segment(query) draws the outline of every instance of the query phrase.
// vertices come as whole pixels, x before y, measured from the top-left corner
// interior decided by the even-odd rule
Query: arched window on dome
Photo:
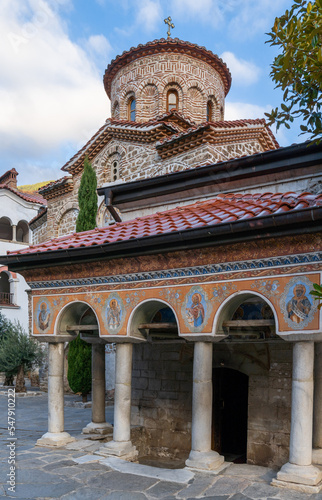
[[[212,121],[213,121],[213,103],[210,101],[208,101],[207,104],[207,122]]]
[[[128,120],[131,121],[135,121],[136,115],[136,101],[134,97],[131,97],[128,102]]]
[[[178,110],[178,94],[176,90],[172,89],[168,91],[167,96],[167,111],[169,112],[174,109]]]

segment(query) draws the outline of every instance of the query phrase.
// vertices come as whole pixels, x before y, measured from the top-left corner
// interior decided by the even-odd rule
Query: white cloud
[[[251,119],[265,118],[264,113],[266,112],[270,112],[272,108],[268,105],[264,107],[262,106],[247,103],[231,102],[226,102],[225,107],[225,120]]]
[[[163,18],[163,11],[160,0],[119,0],[120,5],[124,10],[132,13],[133,23],[129,26],[123,28],[115,27],[115,30],[119,35],[128,37],[138,30],[143,33],[153,33],[157,28]]]
[[[239,59],[231,52],[226,51],[220,56],[227,65],[232,75],[232,79],[234,84],[241,85],[249,85],[257,82],[259,78],[260,74],[260,69],[254,64],[250,62],[243,59]]]
[[[88,42],[88,48],[93,51],[98,55],[103,57],[106,58],[108,57],[110,52],[111,52],[111,46],[109,42],[104,35],[93,35],[89,37]]]
[[[173,0],[171,3],[171,8],[174,16],[184,22],[191,19],[199,20],[206,24],[209,24],[213,26],[218,26],[224,19],[225,4],[221,6],[221,2],[210,0]],[[231,3],[227,0],[227,4]]]
[[[108,41],[103,35],[91,36],[82,47],[71,41],[66,33],[64,24],[57,11],[52,8],[49,3],[42,0],[9,0],[4,0],[0,22],[0,29],[3,36],[0,48],[0,102],[2,103],[0,117],[0,147],[3,153],[8,154],[13,151],[22,158],[32,155],[36,157],[64,144],[76,143],[81,140],[85,142],[89,137],[84,137],[84,122],[87,129],[98,128],[109,114],[109,103],[102,84],[101,77],[93,60],[93,53],[106,55],[110,48]],[[70,3],[63,0],[59,0],[55,5],[65,5]]]
[[[159,1],[147,0],[142,0],[136,2],[137,13],[136,18],[137,25],[145,32],[150,33],[154,31],[160,22],[160,20],[162,17],[162,10]]]
[[[233,16],[229,22],[228,27],[228,31],[232,37],[244,40],[254,38],[257,34],[269,31],[273,23],[272,21],[275,16],[279,16],[283,14],[286,8],[290,6],[290,0],[236,0],[236,11],[238,14]]]

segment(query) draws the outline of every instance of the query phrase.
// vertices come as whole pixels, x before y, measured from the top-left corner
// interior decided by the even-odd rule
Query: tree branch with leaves
[[[286,10],[285,14],[276,19],[271,32],[267,33],[269,37],[268,43],[281,49],[281,53],[274,58],[270,75],[277,88],[283,90],[283,103],[269,113],[265,113],[268,119],[268,125],[276,124],[277,130],[282,125],[289,129],[295,118],[301,118],[303,123],[300,127],[303,134],[308,132],[311,140],[318,141],[322,140],[322,0],[309,1],[305,0],[295,0],[290,10]]]

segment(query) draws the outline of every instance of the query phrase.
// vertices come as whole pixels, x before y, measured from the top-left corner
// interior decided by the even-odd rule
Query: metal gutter
[[[227,223],[223,223],[150,236],[92,246],[38,252],[30,254],[21,254],[1,256],[0,260],[3,265],[7,265],[10,271],[20,271],[26,269],[32,269],[50,266],[71,265],[78,263],[96,261],[102,259],[112,259],[174,251],[205,247],[249,241],[258,239],[310,233],[322,232],[322,207],[313,207],[302,209]]]

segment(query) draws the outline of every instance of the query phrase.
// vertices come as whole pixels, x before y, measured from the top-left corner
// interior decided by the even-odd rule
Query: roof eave
[[[1,257],[1,262],[9,267],[9,270],[20,272],[27,269],[33,269],[50,266],[69,265],[76,263],[89,262],[101,259],[110,259],[130,257],[156,253],[182,250],[242,242],[259,239],[309,233],[322,232],[322,207],[311,207],[305,209],[231,222],[177,231],[123,241],[83,247],[37,252],[30,254],[18,254]]]

